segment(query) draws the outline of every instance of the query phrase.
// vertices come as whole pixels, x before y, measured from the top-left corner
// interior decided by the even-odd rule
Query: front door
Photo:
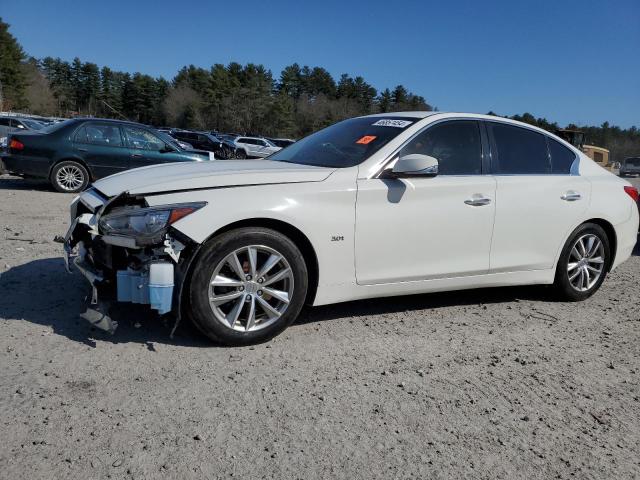
[[[435,178],[417,177],[402,179],[359,179],[356,212],[356,275],[358,284],[375,284],[477,275],[488,273],[492,230],[496,206],[495,178],[482,174],[482,157],[483,153],[479,123],[475,121],[455,120],[433,125],[410,140],[400,151],[398,156],[417,153],[433,156],[439,160],[439,173]]]
[[[256,140],[248,138],[238,138],[237,142],[239,146],[245,149],[248,157],[254,157],[258,156],[257,153],[257,147]]]
[[[129,168],[137,168],[155,164],[171,162],[175,160],[172,154],[172,149],[168,148],[165,142],[151,132],[143,128],[130,126],[124,126],[123,128],[131,152],[129,164]]]

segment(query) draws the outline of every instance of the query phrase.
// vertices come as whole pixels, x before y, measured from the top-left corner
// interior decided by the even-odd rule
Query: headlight
[[[118,235],[136,238],[138,244],[150,244],[157,240],[166,231],[167,227],[206,205],[206,201],[144,208],[126,208],[101,217],[99,223],[101,233],[109,235]]]

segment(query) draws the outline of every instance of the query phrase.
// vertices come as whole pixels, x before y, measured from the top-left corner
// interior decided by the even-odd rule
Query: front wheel
[[[70,193],[78,193],[86,188],[90,180],[88,171],[86,169],[82,164],[74,161],[64,161],[57,164],[52,170],[50,180],[52,185],[57,192]]]
[[[586,299],[595,293],[603,282],[610,264],[610,245],[608,237],[603,228],[596,224],[586,223],[577,228],[569,238],[563,249],[557,266],[554,287],[556,291],[563,300],[578,301]]]
[[[200,330],[214,341],[233,346],[257,343],[268,340],[281,332],[295,320],[303,307],[308,287],[308,276],[306,264],[300,251],[289,238],[273,230],[255,227],[249,227],[230,231],[212,239],[206,244],[197,261],[190,284],[189,316]]]

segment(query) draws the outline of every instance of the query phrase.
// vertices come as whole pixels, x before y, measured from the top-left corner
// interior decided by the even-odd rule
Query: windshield
[[[349,119],[338,123],[317,132],[269,156],[268,160],[336,168],[352,167],[361,163],[418,120],[417,118],[396,118],[391,117],[362,117]]]
[[[169,144],[178,148],[181,149],[179,142],[177,140],[166,133],[161,131],[156,131],[155,133],[164,141]]]

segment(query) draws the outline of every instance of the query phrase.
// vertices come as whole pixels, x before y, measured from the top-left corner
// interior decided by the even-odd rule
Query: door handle
[[[568,191],[560,197],[563,200],[571,202],[572,201],[576,201],[581,199],[581,194],[578,192],[570,190],[571,191]]]
[[[88,152],[88,149],[84,148],[77,148],[78,151],[83,152]]]
[[[491,203],[491,199],[487,197],[485,197],[479,194],[474,195],[463,202],[467,205],[474,206],[483,206],[488,205]]]
[[[131,157],[137,158],[141,158],[144,156],[141,154],[131,154]]]

